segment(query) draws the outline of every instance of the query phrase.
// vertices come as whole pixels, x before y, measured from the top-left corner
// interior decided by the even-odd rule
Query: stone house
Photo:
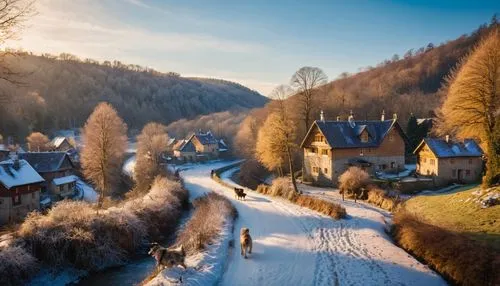
[[[321,113],[321,120],[316,120],[311,126],[301,144],[304,154],[304,180],[321,185],[337,185],[339,176],[351,166],[357,166],[371,173],[378,171],[394,171],[404,168],[405,158],[405,146],[407,142],[406,136],[397,121],[397,116],[387,121],[382,114],[381,120],[355,120],[352,112],[347,121],[335,120],[337,121],[326,121]]]
[[[192,135],[187,139],[178,141],[173,148],[174,152],[174,157],[181,161],[192,161],[203,161],[215,159],[219,158],[220,152],[220,146],[224,147],[222,152],[227,152],[227,147],[224,142],[220,143],[213,135],[210,131],[204,133],[200,131]]]
[[[433,177],[437,185],[445,185],[456,182],[459,183],[471,183],[479,181],[482,175],[483,169],[483,159],[482,161],[483,152],[479,145],[472,139],[466,139],[462,142],[454,141],[450,140],[448,135],[445,139],[433,138],[424,138],[413,152],[417,158],[416,171],[418,175]]]
[[[0,225],[23,219],[29,212],[40,209],[40,196],[41,186],[44,180],[32,167],[26,160],[20,160],[16,158],[7,160],[0,162]]]
[[[46,195],[50,196],[52,201],[63,199],[75,193],[75,184],[72,180],[74,176],[74,166],[67,153],[63,152],[26,152],[28,153],[19,154],[19,158],[25,160],[43,177],[45,181],[42,185],[42,195]],[[54,179],[59,179],[54,183]],[[63,191],[63,195],[61,195],[61,191]]]

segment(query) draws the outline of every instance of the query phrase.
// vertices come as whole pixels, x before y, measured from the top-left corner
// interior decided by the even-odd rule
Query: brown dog
[[[177,265],[179,265],[186,269],[186,266],[184,260],[186,255],[182,245],[176,249],[172,249],[163,247],[157,243],[152,243],[150,251],[147,253],[156,259],[156,266],[161,269],[165,267],[167,268],[171,268]]]
[[[246,260],[247,256],[247,250],[250,255],[252,251],[252,239],[249,233],[249,229],[247,228],[241,228],[240,233],[240,238],[241,254]]]
[[[245,192],[244,194],[244,189],[240,188],[234,188],[235,196],[238,200],[241,199],[245,200],[246,194]]]

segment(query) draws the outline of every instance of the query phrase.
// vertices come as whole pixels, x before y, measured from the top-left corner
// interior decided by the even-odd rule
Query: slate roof
[[[210,131],[209,131],[205,133],[199,132],[195,134],[196,138],[199,140],[202,145],[214,144],[218,144],[218,142],[217,140]]]
[[[316,125],[324,136],[327,142],[332,148],[365,148],[378,147],[388,133],[393,127],[398,129],[404,140],[406,140],[406,136],[395,119],[381,121],[377,120],[355,121],[351,122],[347,121],[322,121],[316,120],[309,130],[301,145],[303,148],[307,138],[314,127]],[[360,136],[364,129],[369,133],[369,138],[368,142],[362,142]]]
[[[458,142],[454,141],[447,142],[443,139],[433,138],[424,138],[423,140],[415,150],[414,153],[415,155],[423,145],[425,143],[438,158],[464,157],[481,157],[483,154],[483,152],[479,145],[472,139],[466,139],[462,142]]]
[[[28,152],[24,153],[18,155],[20,159],[23,159],[29,162],[37,172],[41,173],[50,172],[55,172],[60,170],[63,166],[65,158],[67,158],[73,168],[72,163],[68,155],[64,152]]]
[[[66,137],[55,137],[51,142],[51,143],[55,148],[59,148],[62,143],[66,140],[67,140]]]
[[[192,142],[192,137],[184,143],[180,148],[179,150],[185,152],[194,152],[196,151],[196,147],[195,146]]]
[[[14,160],[8,160],[0,162],[0,183],[6,187],[7,189],[11,189],[13,187],[26,185],[43,182],[44,180],[33,168],[26,160],[19,160],[19,167],[17,168],[14,167]]]

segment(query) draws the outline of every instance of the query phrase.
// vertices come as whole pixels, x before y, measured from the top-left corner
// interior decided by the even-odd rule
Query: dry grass
[[[392,212],[396,210],[400,205],[402,201],[394,197],[389,196],[385,191],[377,187],[372,185],[373,186],[369,186],[369,188],[367,200],[368,203],[375,205],[381,208]]]
[[[258,186],[256,191],[263,194],[268,195],[280,197],[284,198],[299,206],[308,208],[326,215],[331,217],[335,219],[339,219],[344,218],[347,214],[345,208],[338,204],[320,199],[320,198],[298,194],[294,191],[290,181],[286,178],[279,178],[274,180],[272,186],[260,185]]]
[[[475,200],[478,196],[473,193],[481,192],[480,188],[460,189],[448,194],[437,194],[417,196],[407,201],[404,206],[407,211],[413,213],[417,214],[430,223],[452,231],[464,233],[474,239],[484,241],[495,247],[500,251],[500,205],[484,208]]]
[[[77,268],[89,270],[96,270],[123,263],[144,246],[148,238],[154,238],[167,234],[162,231],[172,230],[179,218],[183,200],[187,200],[187,194],[179,183],[170,181],[165,178],[156,178],[152,188],[144,197],[129,201],[120,207],[113,207],[97,212],[91,205],[83,202],[69,201],[63,201],[57,204],[45,215],[35,212],[29,215],[18,231],[19,241],[26,243],[34,256],[41,261],[52,266],[60,266],[71,265]],[[7,275],[0,271],[0,276]]]
[[[227,198],[224,197],[215,193],[210,193],[197,199],[193,202],[195,209],[194,213],[179,236],[175,244],[176,245],[183,245],[184,248],[187,254],[195,253],[202,249],[204,249],[206,245],[210,244],[218,237],[226,222],[235,218],[237,214],[236,210]]]
[[[420,259],[423,260],[439,272],[447,279],[455,284],[462,285],[500,285],[500,256],[498,252],[486,244],[472,240],[465,235],[451,231],[426,223],[405,211],[400,211],[394,215],[394,226],[393,233],[396,240],[402,247]]]
[[[22,285],[32,274],[36,272],[38,268],[38,264],[35,258],[22,248],[18,246],[13,246],[0,251],[0,285]]]

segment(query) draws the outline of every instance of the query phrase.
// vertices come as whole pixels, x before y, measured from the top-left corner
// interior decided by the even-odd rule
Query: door
[[[464,171],[463,169],[458,169],[457,174],[458,182],[461,183],[463,181]]]

